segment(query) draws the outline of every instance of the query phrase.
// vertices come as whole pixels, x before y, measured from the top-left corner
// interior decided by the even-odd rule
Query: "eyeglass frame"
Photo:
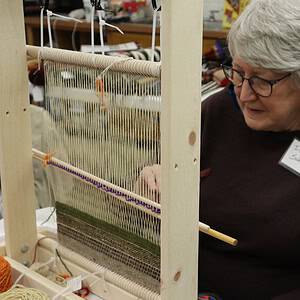
[[[245,80],[247,80],[252,91],[257,95],[263,97],[270,97],[272,94],[273,90],[273,86],[282,80],[290,76],[293,73],[289,73],[278,79],[272,80],[265,79],[255,75],[248,78],[247,78],[241,74],[238,70],[235,69],[231,66],[227,66],[223,64],[221,64],[222,69],[225,76],[229,81],[233,83],[234,86],[238,87],[242,87],[243,84]],[[254,78],[257,78],[269,84],[271,88],[270,93],[270,94],[266,96],[264,95],[259,94],[252,86],[251,80]],[[235,85],[232,80],[232,79],[228,77],[225,70],[226,68],[236,72],[240,75],[242,80],[240,84],[239,85]]]

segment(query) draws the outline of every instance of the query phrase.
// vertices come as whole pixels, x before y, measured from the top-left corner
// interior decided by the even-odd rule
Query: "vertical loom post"
[[[162,283],[161,292],[162,300],[168,299],[177,300],[193,300],[197,298],[198,244],[199,188],[200,124],[200,99],[202,36],[202,0],[183,1],[179,0],[163,0],[162,6],[162,106],[162,216],[162,233],[161,237],[162,255]]]
[[[0,160],[1,182],[4,205],[5,237],[7,255],[25,264],[32,259],[33,249],[37,239],[35,215],[35,200],[33,184],[33,177],[32,164],[30,110],[28,96],[28,87],[26,65],[25,34],[22,4],[22,0],[2,0],[0,12],[0,67],[1,69],[0,78]]]

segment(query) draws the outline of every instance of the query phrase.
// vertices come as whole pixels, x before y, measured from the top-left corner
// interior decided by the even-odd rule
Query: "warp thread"
[[[0,256],[0,293],[6,292],[7,291],[11,288],[12,284],[12,273],[10,264],[7,261],[4,257]]]
[[[127,202],[132,202],[136,204],[138,206],[142,206],[156,214],[159,215],[161,214],[161,209],[153,206],[135,198],[127,195],[113,188],[109,187],[104,184],[97,181],[85,175],[84,175],[77,171],[71,169],[66,166],[60,164],[51,160],[46,161],[46,165],[50,165],[61,169],[81,179],[99,189],[107,193],[118,196],[124,197]]]

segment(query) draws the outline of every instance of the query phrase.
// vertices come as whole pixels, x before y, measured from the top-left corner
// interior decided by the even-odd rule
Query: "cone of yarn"
[[[11,268],[10,264],[6,261],[4,257],[0,256],[0,293],[2,293],[10,289],[12,285],[12,279]]]

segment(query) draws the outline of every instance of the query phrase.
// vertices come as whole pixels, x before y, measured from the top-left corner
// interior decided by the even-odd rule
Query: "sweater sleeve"
[[[287,293],[277,296],[271,299],[274,300],[291,300],[300,299],[300,289],[295,289],[297,290],[293,290]]]

